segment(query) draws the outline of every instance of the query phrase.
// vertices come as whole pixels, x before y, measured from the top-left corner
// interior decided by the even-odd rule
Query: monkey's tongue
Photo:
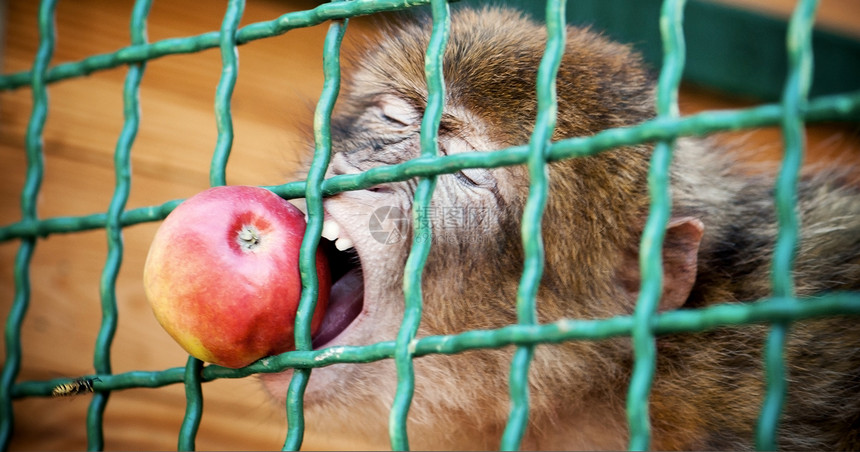
[[[355,268],[346,273],[333,284],[323,320],[319,330],[312,340],[312,345],[314,349],[326,344],[342,332],[361,312],[363,305],[363,277],[359,268]]]

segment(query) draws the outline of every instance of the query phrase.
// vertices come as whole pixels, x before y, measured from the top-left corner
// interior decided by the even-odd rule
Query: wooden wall
[[[240,48],[240,72],[233,103],[236,138],[227,172],[228,183],[263,185],[286,182],[299,154],[308,150],[307,126],[322,83],[320,60],[325,25],[247,44]],[[165,57],[148,63],[141,90],[143,120],[132,153],[133,182],[128,208],[160,204],[168,200],[187,197],[208,187],[209,160],[217,137],[212,103],[220,72],[220,53],[214,49],[196,54]],[[100,321],[98,284],[107,249],[104,231],[52,236],[38,243],[32,265],[32,300],[21,338],[24,352],[20,380],[45,379],[91,373],[93,345]],[[44,135],[45,174],[38,205],[40,217],[74,216],[106,211],[114,186],[112,157],[122,122],[123,67],[49,85],[50,110]],[[113,349],[113,369],[115,373],[183,366],[187,357],[156,323],[144,296],[141,283],[142,264],[157,224],[143,224],[125,229],[125,256],[118,282],[119,324]],[[253,378],[205,383],[205,409],[197,443],[199,449],[276,449],[284,444],[285,420],[282,407],[270,405]],[[185,405],[182,387],[175,385],[163,388],[115,391],[104,416],[107,449],[174,449]],[[110,52],[127,45],[131,1],[76,0],[60,2],[57,15],[58,41],[53,63],[78,60],[92,54]],[[86,448],[84,421],[89,396],[68,400],[34,398],[15,401],[16,427],[12,450],[65,450]],[[0,226],[20,219],[19,199],[25,175],[24,137],[31,106],[29,89],[0,93]],[[218,30],[226,2],[155,1],[148,25],[150,41]],[[12,0],[7,2],[3,73],[29,70],[38,45],[35,1]],[[838,157],[856,160],[857,130],[831,124],[811,130],[812,159]],[[13,262],[19,245],[15,241],[0,243],[0,320],[5,321],[14,295]],[[311,7],[317,2],[258,0],[248,2],[242,24],[273,19],[289,11]],[[750,102],[722,97],[692,87],[684,91],[684,111],[746,105]],[[744,141],[757,151],[756,158],[771,159],[779,153],[779,131],[735,134],[731,139]],[[350,25],[345,53],[373,29],[373,20],[357,20]],[[329,439],[308,437],[305,448],[338,449],[362,445],[332,443]],[[840,5],[838,0],[822,2],[827,15],[835,15],[828,5]],[[856,1],[846,0],[841,7],[856,12]]]

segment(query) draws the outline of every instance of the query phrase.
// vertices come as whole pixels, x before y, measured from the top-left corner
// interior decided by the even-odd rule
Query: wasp
[[[55,397],[75,396],[87,392],[94,392],[93,383],[96,381],[102,382],[98,377],[86,378],[88,377],[82,377],[71,381],[71,382],[60,384],[54,387],[51,394]]]

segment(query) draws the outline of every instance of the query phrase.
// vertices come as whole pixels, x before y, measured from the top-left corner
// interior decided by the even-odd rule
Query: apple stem
[[[245,250],[251,251],[259,245],[261,237],[257,229],[249,225],[243,225],[239,232],[237,241],[240,247]]]

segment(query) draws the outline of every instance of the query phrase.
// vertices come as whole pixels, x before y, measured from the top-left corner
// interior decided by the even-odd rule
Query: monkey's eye
[[[454,174],[457,179],[465,184],[470,186],[475,187],[479,186],[480,184],[466,174],[465,170],[461,170],[454,173]]]
[[[493,178],[489,170],[482,168],[468,168],[452,173],[457,181],[470,188],[479,188],[494,185]],[[442,155],[452,155],[474,151],[473,146],[462,137],[448,135],[440,137],[439,144],[439,150]]]
[[[476,188],[487,188],[495,185],[495,181],[490,171],[483,168],[466,168],[455,173],[455,177],[466,186]]]
[[[398,117],[388,115],[383,112],[381,115],[381,118],[388,123],[400,127],[407,127],[409,124],[405,122],[401,119],[396,118]]]
[[[416,123],[417,114],[414,108],[407,102],[402,99],[394,97],[383,97],[375,106],[377,111],[377,115],[385,122],[397,127],[408,127]]]

